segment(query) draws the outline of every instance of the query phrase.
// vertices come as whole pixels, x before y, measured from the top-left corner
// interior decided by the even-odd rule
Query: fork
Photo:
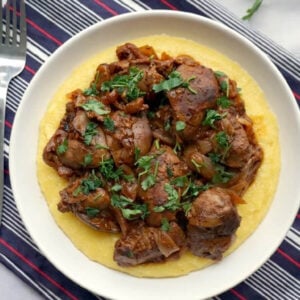
[[[4,142],[5,120],[5,109],[8,86],[12,78],[16,76],[24,69],[26,56],[26,32],[25,9],[25,5],[24,0],[19,0],[19,13],[17,10],[17,0],[7,0],[5,8],[2,5],[2,0],[0,0],[1,9],[0,16],[0,222],[1,220],[3,204],[4,180]],[[5,22],[3,22],[2,17],[5,13]]]

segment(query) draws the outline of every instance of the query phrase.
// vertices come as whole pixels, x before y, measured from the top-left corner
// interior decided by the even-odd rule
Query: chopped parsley
[[[164,189],[168,196],[167,200],[168,200],[167,202],[162,205],[158,206],[156,206],[152,209],[156,212],[161,212],[165,210],[167,210],[176,211],[179,207],[180,209],[179,196],[179,195],[176,189],[169,183],[165,183],[164,188]]]
[[[99,115],[105,115],[110,113],[110,111],[109,110],[105,110],[105,107],[103,103],[96,100],[97,99],[91,98],[93,99],[90,99],[80,106],[86,111],[92,111]]]
[[[176,131],[181,131],[185,129],[186,125],[187,124],[183,121],[177,121],[176,124]]]
[[[215,139],[219,147],[223,148],[224,149],[228,148],[230,144],[229,145],[229,140],[228,136],[225,131],[221,131],[219,132],[215,135]]]
[[[217,78],[219,78],[227,76],[224,72],[220,71],[215,71],[214,73]]]
[[[115,207],[119,208],[121,210],[122,214],[126,219],[131,220],[140,217],[143,219],[147,216],[149,212],[148,213],[147,205],[134,202],[133,200],[122,195],[114,194],[111,197],[111,204]]]
[[[83,136],[84,138],[84,142],[86,145],[90,145],[92,140],[95,135],[97,135],[98,131],[96,130],[97,126],[97,124],[93,122],[89,122],[87,125],[86,129]]]
[[[193,89],[190,86],[190,81],[196,78],[194,76],[185,81],[181,76],[181,75],[178,71],[174,71],[169,74],[167,79],[157,84],[154,84],[153,87],[153,91],[156,93],[158,93],[162,91],[169,91],[175,88],[179,87],[183,87],[188,89],[191,93],[196,94],[198,93]]]
[[[84,158],[82,165],[85,167],[86,167],[92,163],[93,159],[93,157],[91,153],[89,153],[85,155]]]
[[[246,13],[247,14],[242,17],[243,20],[249,20],[259,8],[261,5],[263,1],[264,0],[255,0],[255,1],[251,7],[247,9]]]
[[[161,230],[167,232],[170,230],[170,224],[167,218],[162,218],[161,221]]]
[[[135,147],[134,150],[134,156],[136,162],[140,157],[141,150],[137,147]]]
[[[108,91],[116,90],[119,95],[124,95],[127,100],[133,100],[139,97],[144,95],[145,93],[140,90],[138,86],[139,81],[143,78],[144,74],[143,71],[135,67],[133,67],[129,69],[129,74],[121,75],[116,75],[112,80],[108,81],[102,83],[101,90],[105,92],[110,92]]]
[[[186,185],[188,182],[189,181],[187,176],[185,175],[186,176],[181,176],[176,178],[171,181],[171,185],[172,184],[177,187],[181,187],[181,188],[185,186],[186,186]]]
[[[220,165],[216,165],[215,170],[216,170],[216,174],[214,175],[212,179],[212,183],[217,184],[222,183],[226,183],[233,177],[234,173],[227,171],[226,171],[224,166]]]
[[[138,167],[143,169],[144,170],[139,173],[139,177],[149,172],[150,169],[152,164],[152,160],[154,159],[154,155],[146,155],[141,157],[135,162],[135,163]]]
[[[192,203],[190,202],[183,202],[181,205],[183,210],[184,210],[186,217],[189,211],[190,211],[192,207]]]
[[[92,170],[92,171],[88,176],[87,178],[82,179],[79,186],[74,190],[73,195],[73,196],[77,197],[78,195],[82,193],[86,195],[87,195],[91,192],[95,191],[98,187],[99,188],[103,186],[103,183],[101,179],[96,175],[94,170]]]
[[[141,183],[141,186],[144,191],[147,190],[151,187],[155,185],[156,181],[156,179],[154,175],[153,174],[149,174]]]
[[[99,209],[91,207],[87,207],[85,208],[87,216],[90,218],[96,217],[100,211]]]
[[[220,162],[222,158],[222,155],[218,153],[212,152],[208,153],[208,155],[209,157],[213,163],[216,164]]]
[[[222,114],[219,114],[217,111],[212,109],[208,109],[206,112],[206,114],[204,120],[202,121],[202,125],[207,126],[211,126],[209,127],[215,128],[215,121],[216,121],[220,120],[226,116],[226,113]]]
[[[93,82],[90,87],[84,90],[83,93],[86,96],[95,96],[99,94],[99,91],[97,89],[96,84],[97,83]]]
[[[159,163],[157,160],[155,164],[155,169],[153,174],[149,174],[141,183],[141,186],[143,190],[146,190],[155,185],[156,181],[156,178],[158,170]]]
[[[116,192],[118,192],[122,190],[122,185],[119,184],[118,183],[114,184],[111,188],[111,191]]]
[[[218,98],[217,101],[217,105],[224,109],[229,108],[232,104],[230,100],[230,98],[229,100],[226,96],[222,96]]]
[[[56,150],[57,154],[60,155],[64,154],[67,151],[68,147],[68,139],[67,141],[66,137],[60,145],[59,144]]]
[[[105,117],[103,123],[104,127],[108,130],[112,132],[115,130],[115,125],[113,120],[109,117]]]
[[[182,198],[185,200],[194,198],[198,196],[200,192],[204,191],[210,188],[211,185],[209,184],[201,185],[195,184],[191,179],[187,187],[183,193],[182,194]]]
[[[115,168],[114,160],[111,158],[104,160],[100,163],[99,170],[100,172],[106,180],[119,180],[122,175],[123,177],[123,170],[120,168]]]

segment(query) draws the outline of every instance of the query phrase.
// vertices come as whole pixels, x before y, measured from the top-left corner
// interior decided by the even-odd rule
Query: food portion
[[[238,238],[238,232],[244,221],[243,207],[248,206],[247,191],[256,179],[258,171],[265,161],[265,144],[261,145],[255,129],[255,123],[249,116],[245,107],[243,91],[237,82],[221,69],[216,69],[195,58],[188,52],[172,54],[167,51],[158,51],[149,44],[124,43],[115,49],[116,59],[101,62],[95,69],[89,85],[68,91],[64,112],[55,131],[50,134],[42,147],[43,161],[53,170],[51,176],[63,178],[60,190],[49,204],[63,230],[68,227],[70,238],[78,240],[74,243],[89,253],[91,246],[94,259],[112,267],[139,276],[175,276],[203,266],[209,261],[219,261]],[[182,261],[181,268],[173,273],[157,270],[149,275],[144,269],[168,264],[172,265],[176,261]],[[86,237],[74,237],[79,234],[75,229],[80,227],[90,228]],[[71,226],[66,222],[74,222],[74,227],[70,232]],[[193,265],[189,267],[189,261],[196,261]],[[97,238],[97,249],[93,244]],[[254,222],[256,227],[261,218]],[[69,215],[77,217],[77,221]],[[182,266],[188,261],[187,267]]]

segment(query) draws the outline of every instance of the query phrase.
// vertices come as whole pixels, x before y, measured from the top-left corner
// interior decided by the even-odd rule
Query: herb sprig
[[[92,98],[87,101],[82,105],[81,105],[84,110],[87,111],[92,111],[99,115],[105,115],[110,113],[110,111],[105,109],[105,107],[103,103],[96,100],[97,99]]]
[[[133,200],[122,195],[114,194],[111,197],[111,204],[115,207],[119,208],[121,210],[122,214],[126,219],[131,220],[140,217],[143,219],[149,214],[146,203],[142,204],[134,202]]]
[[[188,89],[191,93],[196,94],[197,94],[197,91],[196,91],[190,87],[190,81],[196,78],[194,76],[189,78],[190,79],[184,80],[181,76],[181,75],[178,71],[174,71],[169,74],[167,79],[157,84],[154,84],[153,87],[153,91],[156,93],[158,93],[162,91],[169,91],[175,88],[179,87],[183,87]]]
[[[255,1],[251,7],[247,9],[246,13],[242,18],[243,20],[247,20],[251,19],[252,16],[257,12],[261,5],[263,1],[264,0],[255,0]]]
[[[135,67],[131,67],[129,71],[129,74],[121,75],[116,75],[112,80],[103,82],[101,86],[101,91],[105,92],[109,92],[113,90],[117,91],[119,95],[124,95],[126,100],[130,101],[144,95],[145,93],[140,90],[138,86],[139,81],[142,80],[142,79],[144,75],[143,71]]]

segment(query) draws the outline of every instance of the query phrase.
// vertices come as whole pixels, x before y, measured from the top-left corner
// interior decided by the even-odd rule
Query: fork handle
[[[3,207],[4,197],[4,147],[5,143],[4,139],[5,127],[5,106],[9,80],[5,77],[7,76],[1,76],[0,74],[0,222],[1,220]]]

